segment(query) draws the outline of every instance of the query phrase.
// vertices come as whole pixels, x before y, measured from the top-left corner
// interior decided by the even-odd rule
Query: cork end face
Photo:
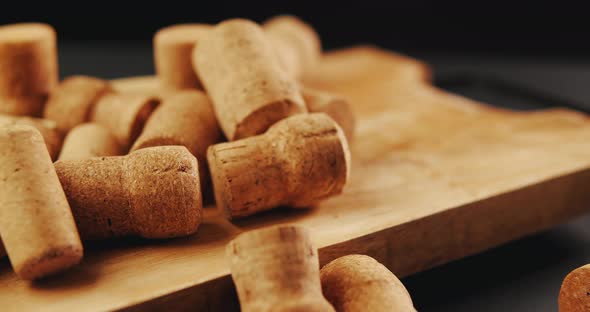
[[[31,259],[18,267],[14,268],[19,277],[26,280],[34,280],[61,272],[79,263],[83,256],[83,251],[82,246],[77,246],[69,245],[71,246],[57,247],[53,248],[47,251],[37,258]]]
[[[290,116],[300,113],[305,113],[306,109],[302,106],[289,100],[279,100],[264,106],[248,115],[241,123],[237,124],[231,140],[237,140],[264,133],[266,130],[277,122]]]
[[[129,154],[127,180],[131,209],[132,220],[135,231],[139,236],[147,238],[169,238],[189,235],[195,233],[198,229],[202,219],[202,198],[197,159],[183,146],[162,146],[145,148]]]
[[[46,39],[51,39],[56,36],[55,31],[50,25],[41,23],[19,23],[17,24],[13,24],[2,26],[0,26],[0,43],[18,43],[35,42]]]
[[[559,312],[575,312],[590,311],[590,265],[586,265],[573,271],[567,275],[562,284],[559,295]]]
[[[157,50],[158,45],[181,45],[186,44],[193,45],[201,38],[208,33],[208,31],[212,29],[213,25],[194,23],[188,23],[186,24],[178,24],[165,27],[157,31],[154,37],[154,46]]]
[[[207,151],[207,158],[212,184],[216,207],[223,216],[228,219],[232,219],[232,213],[230,207],[232,193],[229,190],[229,184],[223,170],[216,153],[216,149],[221,147],[224,144],[218,144],[209,147]]]

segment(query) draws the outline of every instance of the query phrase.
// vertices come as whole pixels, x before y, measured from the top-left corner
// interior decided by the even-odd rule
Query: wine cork
[[[201,222],[201,213],[202,205],[197,160],[184,146],[166,146],[141,149],[126,156],[98,157],[80,160],[60,160],[55,163],[55,168],[63,187],[83,239],[102,239],[123,236],[137,236],[147,238],[166,238],[189,235],[196,232]]]
[[[92,123],[84,123],[73,128],[65,137],[63,147],[59,157],[60,160],[64,160],[85,159],[93,157],[106,156],[116,156],[122,154],[122,149],[114,136],[104,127],[98,124]]]
[[[193,63],[198,74],[214,105],[215,112],[222,129],[229,140],[235,140],[263,133],[274,123],[291,115],[306,112],[305,103],[299,91],[296,81],[283,70],[268,39],[260,27],[251,21],[240,19],[233,19],[221,23],[216,26],[199,42],[193,53]]]
[[[44,117],[56,121],[58,127],[63,133],[67,133],[74,127],[87,121],[92,108],[100,97],[111,90],[108,82],[101,79],[85,76],[71,76],[62,81],[51,93],[47,102],[44,112]]]
[[[559,295],[559,312],[583,312],[590,311],[590,263],[574,270],[567,275],[562,284]]]
[[[242,312],[285,311],[335,311],[322,295],[319,277],[319,263],[317,249],[313,247],[309,235],[305,229],[297,226],[283,225],[248,232],[241,234],[229,243],[226,249],[226,254],[229,259],[232,278],[236,287]]]
[[[40,116],[45,102],[50,91],[57,85],[58,77],[56,34],[52,27],[46,24],[32,23],[23,23],[0,26],[0,113],[20,115]]]
[[[295,115],[279,122],[270,128],[265,134],[237,141],[213,145],[208,150],[207,156],[212,179],[217,206],[223,210],[228,217],[237,217],[246,216],[279,206],[309,207],[326,198],[340,193],[347,182],[350,170],[350,153],[346,139],[342,130],[330,117],[321,113]]]
[[[153,113],[147,122],[142,133],[136,141],[131,150],[134,151],[146,147],[172,145],[183,145],[198,159],[200,178],[203,190],[209,179],[206,158],[206,151],[209,146],[221,140],[221,133],[209,99],[204,93],[194,90],[189,91],[182,91],[165,98],[162,103]]]
[[[64,270],[78,263],[83,256],[83,248],[66,198],[41,135],[35,128],[28,126],[14,126],[0,130],[0,145],[2,149],[0,156],[0,233],[8,255],[14,270],[22,279],[30,280],[35,279]]]
[[[416,311],[409,293],[399,279],[384,266],[371,257],[363,255],[349,255],[337,259],[329,263],[321,269],[320,274],[323,292],[327,299],[337,311],[350,312],[373,311],[377,312],[402,311]]]
[[[270,19],[263,24],[263,28],[272,44],[284,70],[290,75],[294,77],[299,78],[312,69],[317,64],[322,52],[321,47],[321,42],[319,36],[312,27],[300,19],[294,16],[282,15]]]
[[[0,127],[10,127],[16,125],[28,125],[37,129],[43,137],[47,148],[52,160],[56,159],[62,146],[62,136],[59,131],[55,122],[51,120],[21,116],[0,115]]]
[[[106,128],[114,135],[121,146],[126,150],[130,148],[130,146],[140,134],[148,118],[159,102],[157,98],[149,95],[125,93],[109,93],[100,97],[90,114],[90,121],[100,124]]]
[[[192,66],[192,52],[195,45],[212,29],[211,25],[201,24],[181,24],[174,25],[161,29],[155,34],[153,42],[154,46],[154,59],[156,72],[164,88],[171,89],[177,89],[202,88],[201,84]]]
[[[355,118],[348,100],[342,96],[336,94],[318,90],[307,87],[303,87],[302,90],[302,94],[305,100],[309,112],[318,112],[325,113],[337,122],[343,130],[349,142],[354,138]]]

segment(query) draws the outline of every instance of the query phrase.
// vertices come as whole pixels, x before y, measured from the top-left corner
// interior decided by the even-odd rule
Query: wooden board
[[[237,308],[224,253],[225,244],[239,232],[279,223],[298,223],[308,227],[320,251],[321,263],[349,253],[369,254],[385,264],[401,277],[473,254],[523,236],[551,227],[590,210],[590,123],[585,115],[562,109],[523,113],[495,109],[429,86],[429,69],[424,65],[411,59],[373,48],[361,47],[328,53],[314,75],[306,79],[308,84],[344,94],[350,98],[359,121],[357,135],[352,145],[353,164],[351,182],[342,195],[329,200],[312,210],[281,209],[232,223],[218,217],[212,208],[207,208],[205,221],[198,233],[191,237],[155,242],[136,240],[105,243],[88,247],[83,263],[71,271],[52,279],[32,285],[16,278],[6,262],[0,266],[0,300],[3,310],[41,309],[48,311],[135,309],[184,309],[197,310]],[[115,87],[140,89],[158,84],[153,78],[141,78],[134,81],[117,81]]]

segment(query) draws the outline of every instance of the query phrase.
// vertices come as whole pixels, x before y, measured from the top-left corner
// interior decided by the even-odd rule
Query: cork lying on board
[[[253,217],[230,222],[211,209],[205,207],[203,221],[196,235],[155,244],[120,243],[114,248],[88,249],[81,264],[40,288],[32,288],[14,275],[8,264],[0,265],[0,302],[20,310],[43,309],[57,311],[82,309],[90,311],[160,309],[193,310],[197,307],[206,307],[212,310],[239,311],[238,302],[225,258],[225,245],[239,233],[272,225],[290,223],[305,226],[319,251],[320,265],[350,253],[366,254],[376,259],[401,278],[557,225],[589,211],[590,157],[590,122],[586,115],[563,109],[528,112],[517,112],[498,109],[434,88],[430,84],[428,67],[413,59],[371,47],[359,47],[327,53],[304,82],[308,86],[342,95],[349,99],[357,122],[354,144],[350,145],[353,160],[350,181],[341,195],[320,203],[316,209],[300,210],[273,210]],[[121,81],[112,84],[127,84]]]
[[[18,116],[4,115],[0,114],[0,127],[8,127],[16,125],[28,125],[37,129],[41,134],[47,147],[49,153],[52,159],[55,160],[59,153],[62,146],[62,136],[55,122],[51,120],[31,117],[23,116]]]
[[[197,43],[204,36],[208,33],[212,26],[205,24],[179,24],[166,27],[158,30],[154,36],[153,43],[155,70],[164,87],[168,89],[177,90],[195,88],[202,88],[201,84],[192,66],[192,55],[193,49]]]
[[[83,256],[83,248],[67,201],[42,137],[38,130],[30,126],[16,125],[8,128],[0,128],[0,145],[2,149],[0,156],[0,234],[14,271],[24,280],[33,280],[62,271],[78,263]]]
[[[559,295],[559,312],[579,312],[590,311],[590,264],[589,264],[576,269],[568,274],[565,278],[562,284]]]
[[[283,225],[243,233],[229,243],[226,249],[232,276],[240,301],[241,311],[245,312],[284,311],[304,311],[331,312],[335,311],[322,294],[319,273],[319,263],[317,249],[313,245],[308,232],[302,227],[287,225]]]
[[[266,210],[281,206],[308,208],[327,198],[341,193],[350,176],[350,153],[347,141],[342,130],[328,115],[321,113],[295,115],[280,121],[273,125],[264,134],[237,141],[217,144],[208,148],[207,157],[217,206],[228,218],[248,216]]]
[[[284,15],[272,18],[263,23],[263,28],[276,53],[283,68],[290,76],[297,78],[301,78],[306,72],[310,72],[318,62],[320,58],[322,50],[319,36],[312,27],[295,16]]]
[[[338,312],[361,312],[365,311],[382,312],[396,311],[405,312],[415,311],[410,295],[400,280],[384,266],[371,257],[363,255],[348,255],[334,260],[323,267],[320,272],[323,294]]]
[[[231,19],[218,24],[201,40],[194,50],[193,55],[194,68],[212,102],[221,128],[230,141],[263,133],[274,123],[291,115],[307,111],[295,79],[291,77],[283,70],[270,42],[260,26],[250,21],[241,19]]]
[[[137,236],[147,238],[166,238],[189,235],[196,232],[201,222],[202,201],[199,180],[197,160],[184,146],[162,146],[142,149],[124,156],[100,157],[78,160],[60,160],[55,163],[55,167],[83,239],[101,239],[122,236]]]
[[[87,158],[103,156],[115,156],[123,154],[123,149],[114,136],[107,128],[96,123],[84,123],[75,127],[66,135],[61,152],[59,156],[59,160],[87,159]]]
[[[58,72],[56,38],[56,33],[50,25],[37,23],[24,23],[0,26],[0,114],[40,116],[45,102],[49,93],[58,83]]]

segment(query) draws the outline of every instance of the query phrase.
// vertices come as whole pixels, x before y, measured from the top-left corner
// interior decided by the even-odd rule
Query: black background
[[[230,17],[246,17],[260,22],[276,14],[287,13],[298,15],[312,24],[320,34],[325,48],[330,49],[362,43],[370,43],[411,55],[430,62],[441,82],[459,72],[489,76],[548,95],[557,101],[544,101],[542,96],[533,99],[475,85],[441,86],[492,104],[516,108],[536,108],[548,103],[574,104],[590,108],[590,21],[587,9],[579,2],[567,1],[538,2],[518,1],[435,1],[207,1],[180,2],[176,1],[140,2],[88,1],[72,3],[54,1],[45,3],[14,2],[0,10],[0,24],[30,21],[51,23],[58,31],[61,75],[86,74],[107,78],[151,74],[153,70],[151,48],[152,35],[159,28],[175,23],[194,22],[214,23]],[[557,296],[562,279],[569,271],[590,261],[590,215],[577,221],[404,279],[419,311],[557,311]]]

